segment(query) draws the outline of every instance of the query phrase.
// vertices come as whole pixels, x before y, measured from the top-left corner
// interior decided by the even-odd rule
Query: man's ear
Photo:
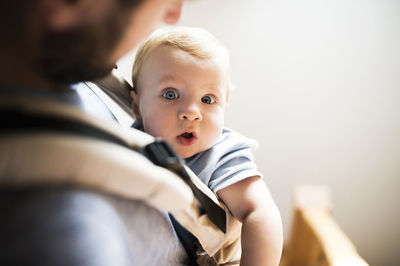
[[[82,10],[86,9],[88,5],[88,1],[82,0],[40,0],[41,8],[46,25],[50,29],[56,31],[66,29],[73,27],[79,23],[82,19]]]
[[[136,120],[141,123],[142,121],[142,120],[139,109],[139,97],[135,90],[130,90],[130,94],[132,101],[132,109]]]

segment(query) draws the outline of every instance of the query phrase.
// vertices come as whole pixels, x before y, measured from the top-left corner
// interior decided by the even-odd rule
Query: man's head
[[[99,78],[107,74],[114,66],[117,60],[132,48],[151,31],[154,26],[160,19],[168,23],[175,23],[179,17],[182,0],[29,0],[2,0],[0,14],[6,19],[0,19],[2,33],[6,32],[8,42],[3,44],[3,52],[7,54],[8,60],[13,62],[7,67],[15,67],[12,71],[16,72],[21,71],[20,76],[23,80],[19,81],[28,84],[40,80],[44,83],[55,84],[66,84]],[[11,68],[7,76],[3,70],[7,66],[3,65],[1,73],[3,79],[17,79],[12,77]]]
[[[180,28],[165,28],[154,32],[146,42],[142,45],[137,53],[133,69],[133,81],[134,89],[131,93],[133,100],[133,109],[138,121],[142,122],[146,132],[154,136],[165,138],[181,156],[186,158],[209,148],[215,143],[222,132],[224,121],[224,113],[229,90],[229,60],[228,51],[211,34],[204,30],[195,28],[178,27]]]

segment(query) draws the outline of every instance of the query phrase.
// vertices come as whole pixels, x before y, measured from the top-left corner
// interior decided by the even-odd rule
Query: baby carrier
[[[216,198],[213,192],[198,179],[165,142],[154,138],[142,132],[113,123],[98,120],[69,105],[47,99],[31,99],[11,95],[0,98],[0,123],[1,127],[0,146],[1,186],[8,186],[47,184],[69,184],[86,187],[130,199],[141,200],[158,209],[168,211],[176,222],[191,233],[196,239],[198,244],[192,255],[199,265],[237,264],[240,257],[240,238],[241,224],[230,213],[226,206]],[[124,102],[129,102],[118,94],[129,89],[127,83],[111,75],[97,84],[112,98],[124,108],[129,109]]]

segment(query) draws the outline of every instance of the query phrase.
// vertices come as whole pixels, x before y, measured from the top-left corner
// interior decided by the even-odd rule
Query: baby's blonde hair
[[[229,52],[212,34],[205,30],[200,28],[186,27],[166,27],[154,31],[144,43],[140,47],[137,51],[132,71],[132,81],[133,89],[138,92],[137,84],[140,74],[141,69],[146,61],[156,48],[164,45],[173,47],[181,50],[201,59],[211,59],[215,57],[220,57],[226,62],[227,88],[227,99],[228,97],[231,86],[229,75]]]

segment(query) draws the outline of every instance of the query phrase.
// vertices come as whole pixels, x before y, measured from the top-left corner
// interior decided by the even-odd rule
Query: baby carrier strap
[[[33,101],[21,99],[8,99],[4,97],[1,100],[1,155],[2,175],[16,178],[14,180],[2,178],[1,184],[9,184],[47,182],[73,183],[99,189],[126,197],[140,199],[157,208],[169,211],[177,221],[196,237],[207,254],[213,257],[212,261],[219,263],[230,262],[239,249],[238,241],[240,234],[240,223],[230,215],[227,207],[220,203],[212,192],[194,176],[167,145],[141,132],[119,126],[113,123],[100,122],[69,106],[49,101]],[[69,167],[61,166],[56,153],[62,153],[64,159],[69,152]],[[166,167],[172,171],[152,165],[143,155],[150,159],[154,164]],[[70,158],[79,154],[87,159],[80,162],[78,158]],[[105,174],[96,169],[100,164]],[[101,157],[108,153],[103,150],[113,150],[105,157]],[[182,180],[189,186],[192,192],[183,184]],[[29,178],[36,175],[36,181]],[[179,175],[183,179],[178,179],[175,174]],[[84,168],[80,172],[77,168]]]
[[[200,211],[204,211],[210,219],[221,231],[226,232],[226,215],[224,210],[193,184],[185,168],[182,160],[173,150],[168,143],[161,139],[155,139],[154,142],[148,144],[143,147],[131,147],[122,139],[103,130],[81,122],[62,117],[57,117],[47,114],[38,115],[30,113],[24,113],[14,109],[2,110],[0,121],[0,128],[2,133],[10,132],[32,132],[45,131],[58,132],[98,139],[116,144],[140,153],[146,157],[156,165],[163,167],[177,174],[191,189],[194,195],[199,202]]]

